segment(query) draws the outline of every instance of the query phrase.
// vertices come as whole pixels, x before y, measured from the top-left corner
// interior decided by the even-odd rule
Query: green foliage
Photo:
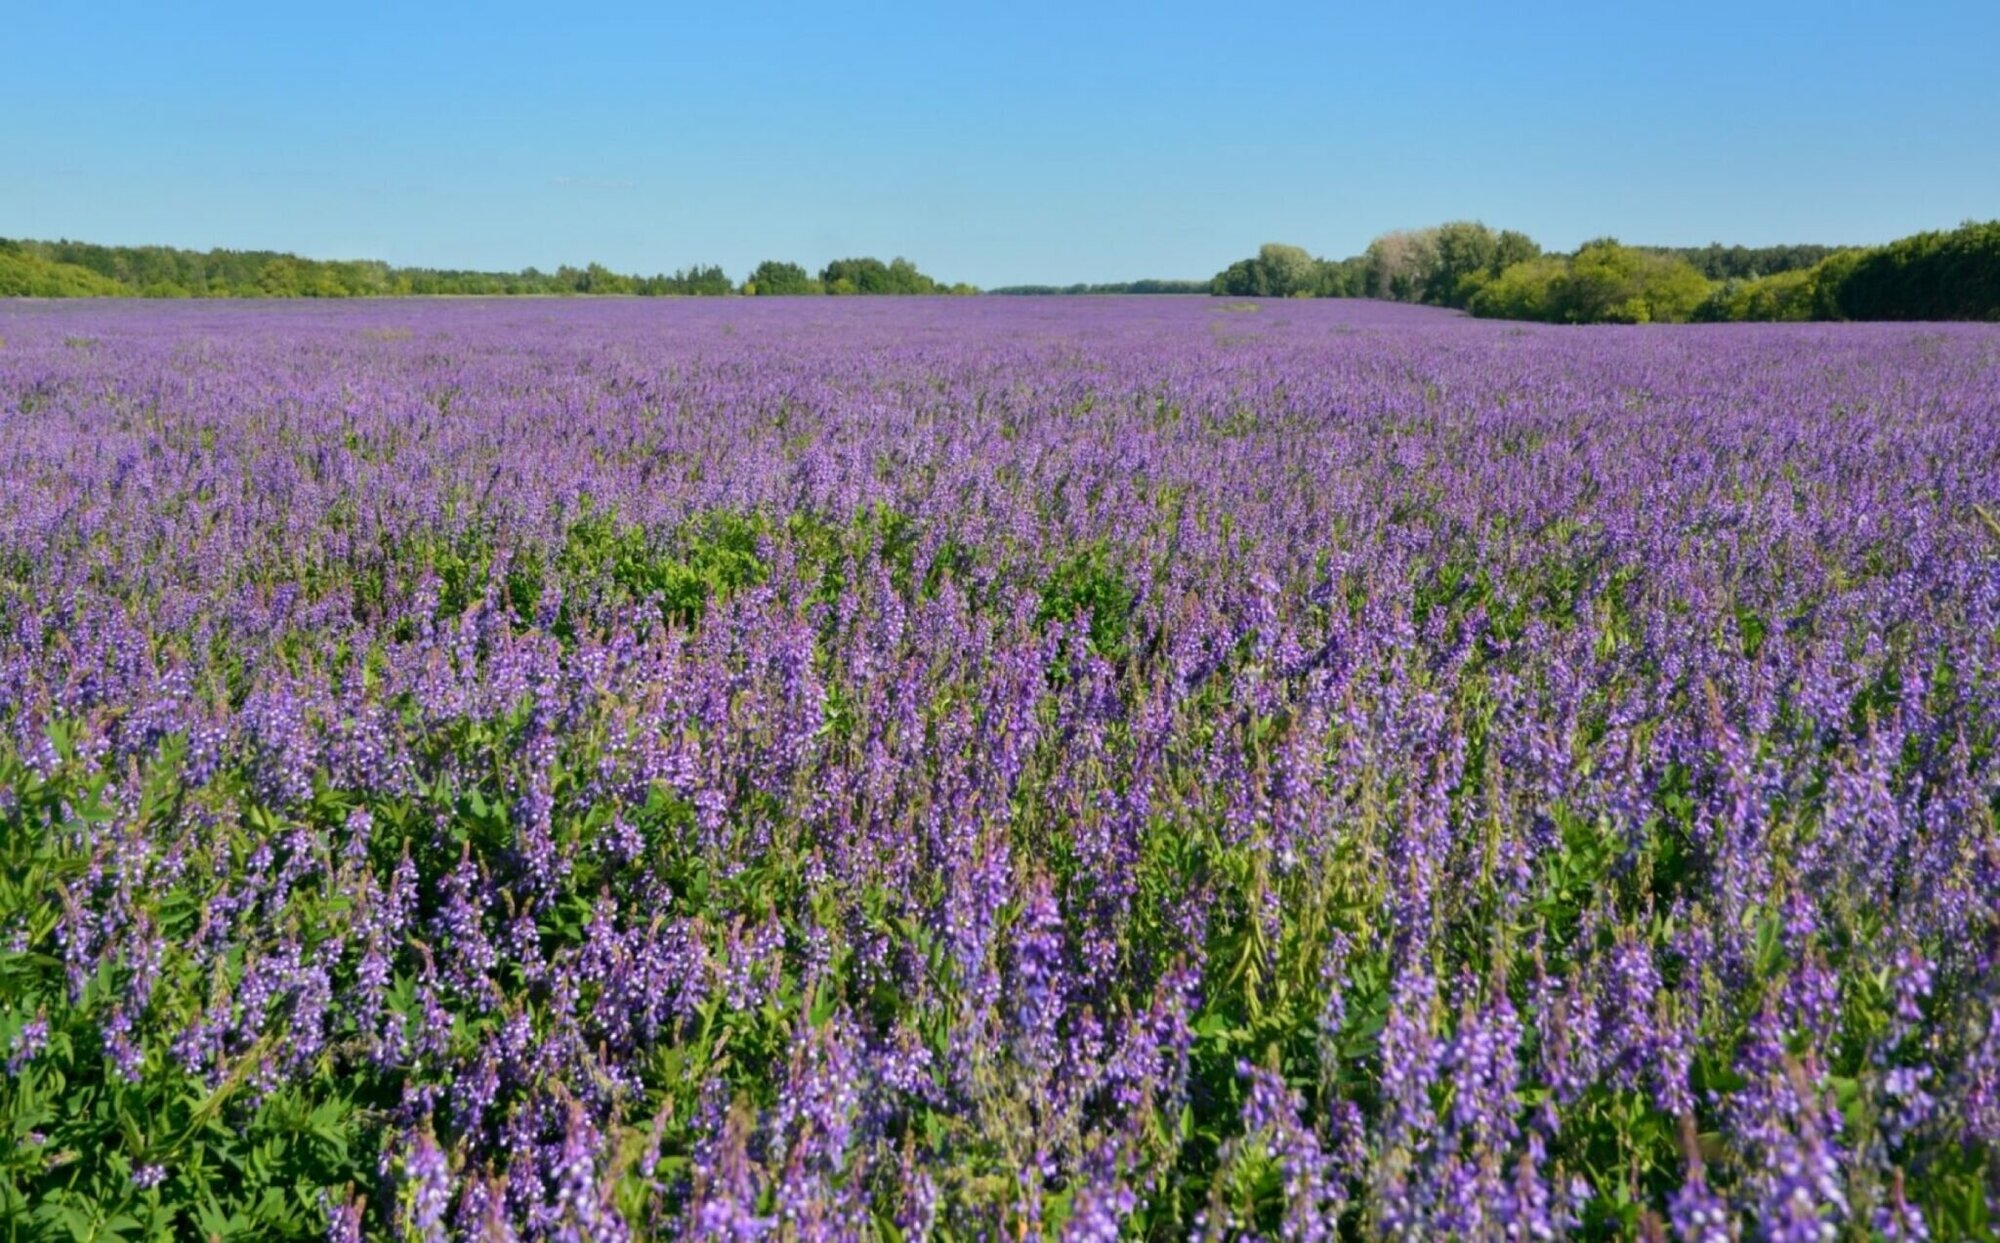
[[[834,260],[820,272],[820,280],[827,293],[841,295],[903,295],[951,292],[923,273],[909,260],[899,257],[885,264],[879,259],[864,257]]]
[[[1364,254],[1366,265],[1366,296],[1397,301],[1419,301],[1429,286],[1431,274],[1437,263],[1436,229],[1392,231],[1372,240]]]
[[[215,250],[204,252],[157,246],[111,247],[71,241],[0,241],[0,296],[78,296],[121,294],[154,297],[277,298],[478,295],[719,295],[734,293],[734,285],[719,266],[698,266],[668,274],[645,277],[618,273],[597,262],[579,268],[566,265],[549,274],[530,267],[514,274],[394,267],[372,260],[315,260],[278,252]]]
[[[1490,271],[1495,277],[1513,264],[1526,262],[1541,256],[1541,247],[1525,234],[1515,230],[1503,230],[1497,235]]]
[[[1541,253],[1533,241],[1517,231],[1494,232],[1479,222],[1454,222],[1434,229],[1386,234],[1372,242],[1364,254],[1338,260],[1314,258],[1298,247],[1267,243],[1255,257],[1233,263],[1209,282],[1209,293],[1232,297],[1372,297],[1462,306],[1509,263],[1523,261]]]
[[[102,1033],[122,1005],[129,984],[104,967],[72,995],[60,960],[44,954],[0,952],[0,1040],[10,1045],[31,1015],[49,1023],[48,1045],[17,1074],[0,1077],[0,1123],[8,1128],[0,1152],[0,1220],[13,1224],[12,1238],[56,1240],[191,1237],[231,1240],[319,1238],[325,1229],[319,1189],[373,1181],[373,1151],[361,1138],[365,1113],[394,1103],[364,1077],[337,1078],[325,1065],[269,1092],[252,1083],[267,1049],[261,1041],[224,1060],[210,1080],[188,1072],[161,1045],[140,1049],[141,1071],[131,1078],[118,1070]],[[11,754],[0,754],[0,783],[17,794],[0,825],[0,912],[12,926],[46,930],[59,921],[71,887],[87,882],[90,835],[118,817],[109,793],[110,777],[75,762],[59,730],[53,740],[65,761],[52,776],[39,776]],[[235,988],[247,966],[239,955],[218,964],[216,978],[169,971],[153,988],[150,1006],[160,1029],[177,1028],[199,1014],[212,988]],[[182,795],[179,743],[173,743],[148,772],[139,807],[141,824],[171,817]],[[156,906],[169,936],[192,936],[202,909],[193,892],[179,886],[159,895]],[[238,836],[243,855],[276,826],[262,810],[248,810]]]
[[[823,292],[820,282],[812,277],[805,268],[795,263],[767,260],[759,264],[744,284],[743,293],[761,296],[782,296],[816,294]]]
[[[1814,318],[1817,289],[1817,269],[1795,269],[1751,280],[1729,280],[1717,287],[1695,312],[1694,319],[1704,322],[1756,321],[1806,321]]]
[[[244,297],[335,297],[387,295],[402,292],[456,292],[444,290],[405,290],[398,283],[418,270],[400,270],[372,260],[320,261],[277,252],[216,250],[201,252],[160,246],[112,247],[64,240],[55,242],[29,241],[14,243],[23,252],[54,262],[85,268],[143,296]]]
[[[2000,219],[1982,223],[1968,222],[1956,230],[1922,233],[1841,260],[1838,268],[1822,275],[1831,306],[1841,318],[1861,320],[1967,320],[2000,319]]]
[[[1650,253],[1685,260],[1708,279],[1716,281],[1752,281],[1783,273],[1810,270],[1841,249],[1823,245],[1799,244],[1762,247],[1724,246],[1719,243],[1712,243],[1705,247],[1643,247]]]
[[[0,296],[62,297],[134,294],[145,297],[291,298],[308,297],[577,295],[582,296],[722,296],[737,293],[737,286],[719,265],[701,265],[650,276],[619,273],[595,261],[579,268],[563,264],[550,274],[531,267],[515,274],[395,267],[376,261],[323,261],[277,252],[214,250],[203,252],[158,246],[112,247],[67,241],[47,242],[0,239]],[[874,294],[973,294],[979,291],[964,282],[947,286],[922,273],[908,259],[863,259],[836,260],[817,281],[799,264],[766,260],[744,284],[743,292],[761,294],[861,293]]]
[[[1868,253],[1860,248],[1835,253],[1814,269],[1814,283],[1812,317],[1817,320],[1839,320],[1845,318],[1840,305],[1840,291]]]
[[[1090,548],[1059,564],[1042,585],[1038,620],[1044,623],[1087,618],[1091,649],[1110,660],[1121,659],[1130,653],[1132,614],[1137,597],[1135,590],[1099,548]]]
[[[1422,292],[1422,301],[1461,308],[1481,282],[1492,274],[1499,251],[1499,237],[1482,223],[1461,221],[1444,224],[1435,231],[1434,246],[1435,261]]]
[[[566,266],[558,268],[555,279],[562,291],[583,294],[630,294],[636,291],[636,281],[632,278],[615,273],[594,261],[581,270]]]
[[[1268,243],[1261,247],[1257,256],[1233,264],[1211,281],[1211,293],[1240,297],[1275,297],[1316,296],[1322,283],[1320,262],[1300,247],[1276,243]]]
[[[1314,259],[1303,248],[1275,243],[1268,243],[1260,248],[1257,262],[1268,272],[1273,294],[1277,296],[1309,295],[1312,290],[1316,272]]]
[[[1366,281],[1366,260],[1358,255],[1340,260],[1319,259],[1317,263],[1315,296],[1324,297],[1365,297]]]
[[[1842,250],[1816,245],[1680,248],[1623,246],[1604,240],[1588,243],[1568,260],[1547,260],[1526,234],[1458,220],[1429,229],[1390,232],[1373,240],[1363,254],[1339,260],[1315,258],[1299,247],[1272,243],[1206,282],[1153,280],[1098,285],[1013,286],[993,292],[1033,294],[1209,293],[1234,297],[1372,297],[1468,308],[1476,315],[1577,323],[1832,319],[2000,319],[2000,220],[1917,235],[1871,250]],[[80,242],[0,240],[0,296],[307,297],[570,295],[719,296],[738,291],[720,266],[701,265],[648,277],[618,273],[599,263],[506,273],[400,268],[369,260],[318,261],[278,252],[103,246]],[[902,257],[888,262],[866,257],[834,260],[815,278],[800,264],[765,260],[744,283],[742,292],[760,294],[974,294],[972,285],[939,283]]]
[[[1468,307],[1475,316],[1571,323],[1619,323],[1686,322],[1712,293],[1710,283],[1687,262],[1602,239],[1585,244],[1572,258],[1545,257],[1514,264],[1495,277],[1481,282],[1468,300]]]
[[[480,295],[714,292],[712,278],[720,269],[700,269],[670,277],[641,278],[619,274],[595,262],[583,268],[562,267],[552,275],[530,268],[517,273],[489,273],[394,267],[371,260],[313,260],[279,252],[215,250],[204,252],[157,246],[112,247],[69,241],[8,243],[18,255],[87,270],[118,285],[115,289],[78,292],[126,292],[148,297],[357,297],[414,295]],[[676,287],[675,281],[706,286],[700,289]]]
[[[1616,322],[1868,320],[2000,318],[2000,221],[1910,237],[1876,249],[1831,251],[1824,247],[1720,248],[1692,251],[1626,247],[1606,239],[1588,243],[1569,259],[1517,263],[1479,287],[1467,304],[1475,315],[1573,323]],[[1726,273],[1720,284],[1711,284],[1702,271]],[[1798,266],[1817,256],[1813,266]]]
[[[735,286],[720,266],[708,265],[679,270],[671,275],[661,275],[633,280],[630,292],[646,296],[725,296],[736,292]]]
[[[1499,277],[1505,268],[1540,256],[1540,247],[1524,234],[1510,229],[1497,233],[1478,221],[1457,221],[1426,231],[1412,247],[1413,260],[1427,265],[1411,275],[1403,296],[1413,292],[1420,301],[1464,309],[1482,288]]]
[[[1563,321],[1575,323],[1614,322],[1625,323],[1686,322],[1709,293],[1709,282],[1685,260],[1659,256],[1606,239],[1587,243],[1570,260],[1567,273],[1555,284],[1558,309]]]
[[[1469,298],[1468,308],[1474,316],[1549,322],[1557,318],[1557,284],[1567,271],[1567,263],[1559,257],[1549,256],[1524,261],[1508,267],[1497,276],[1483,283]]]
[[[61,297],[116,296],[131,293],[129,289],[115,280],[74,264],[51,261],[36,255],[13,250],[0,250],[0,297]]]
[[[1210,292],[1217,296],[1243,297],[1260,296],[1260,276],[1254,260],[1239,260],[1212,278]]]
[[[623,598],[657,603],[665,620],[683,625],[697,622],[711,600],[762,582],[768,572],[758,554],[758,541],[764,530],[763,519],[718,511],[693,519],[671,540],[656,542],[641,528],[622,524],[614,515],[588,508],[571,526],[557,560],[562,581],[606,582]],[[516,611],[531,615],[542,584],[535,576],[514,594]]]
[[[1311,258],[1294,246],[1266,245],[1255,258],[1237,261],[1209,282],[1209,292],[1228,297],[1369,297],[1467,308],[1476,316],[1567,323],[1794,321],[1817,319],[2000,319],[2000,221],[1965,224],[1955,231],[1923,233],[1871,250],[1842,250],[1816,245],[1681,248],[1624,246],[1609,238],[1589,241],[1570,256],[1544,256],[1530,237],[1512,230],[1495,232],[1477,221],[1458,221],[1427,229],[1390,232],[1374,239],[1362,255],[1339,261]]]

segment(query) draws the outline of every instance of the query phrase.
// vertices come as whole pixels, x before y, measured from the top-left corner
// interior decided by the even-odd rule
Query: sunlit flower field
[[[0,1237],[281,1239],[1903,1239],[1993,1237],[2000,1189],[2000,327],[1897,324],[1561,329],[1355,301],[993,299],[12,305],[0,317]]]

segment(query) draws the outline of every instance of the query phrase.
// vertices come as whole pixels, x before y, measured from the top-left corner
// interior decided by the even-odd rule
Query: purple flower
[[[444,1154],[427,1130],[420,1130],[404,1136],[397,1164],[399,1190],[399,1207],[396,1219],[399,1238],[437,1243],[446,1238],[445,1222],[451,1199],[452,1177]]]
[[[46,1016],[39,1015],[23,1026],[16,1035],[7,1061],[8,1075],[18,1077],[27,1066],[46,1049],[50,1033],[50,1027]]]
[[[336,1203],[322,1190],[321,1202],[326,1211],[328,1220],[326,1236],[327,1243],[363,1243],[363,1203],[346,1199]]]

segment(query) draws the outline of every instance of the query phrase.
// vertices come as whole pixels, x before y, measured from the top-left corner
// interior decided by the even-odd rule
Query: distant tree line
[[[1546,253],[1524,234],[1460,220],[1433,228],[1393,232],[1374,239],[1362,255],[1336,260],[1317,258],[1297,246],[1267,244],[1253,257],[1233,263],[1210,281],[1211,294],[1242,297],[1368,297],[1462,308],[1477,316],[1565,323],[1719,322],[1749,320],[2000,319],[2000,221],[1966,224],[1954,231],[1923,233],[1875,248],[1840,248],[1817,245],[1679,248],[1627,246],[1611,238],[1594,239],[1568,254]]]
[[[1210,293],[1212,281],[1204,280],[1142,279],[1137,281],[1090,284],[1079,283],[1064,286],[1050,285],[1014,285],[986,290],[988,294],[1017,296],[1082,295],[1195,295]]]
[[[907,259],[898,257],[886,263],[876,258],[849,258],[831,261],[815,276],[799,264],[772,260],[763,261],[743,284],[741,292],[752,296],[849,295],[893,295],[978,294],[977,288],[962,283],[947,285],[928,276]]]
[[[1649,253],[1684,260],[1711,281],[1748,280],[1813,267],[1844,248],[1824,245],[1799,244],[1764,247],[1726,246],[1713,242],[1706,247],[1639,247]]]
[[[163,246],[106,246],[80,242],[0,239],[0,296],[130,296],[172,298],[243,298],[545,295],[714,296],[737,294],[913,294],[978,292],[966,284],[946,286],[923,273],[907,259],[850,258],[835,261],[814,278],[797,264],[766,261],[739,288],[718,265],[698,265],[671,273],[646,276],[619,273],[597,263],[545,272],[531,267],[512,273],[397,267],[375,260],[313,260],[282,252],[224,250],[197,251]]]
[[[1575,323],[1843,319],[2000,319],[2000,220],[1916,235],[1873,249],[1813,245],[1677,248],[1628,246],[1604,237],[1566,254],[1545,252],[1525,234],[1461,220],[1432,228],[1384,233],[1357,256],[1325,260],[1293,245],[1269,244],[1205,282],[1164,280],[1061,286],[1014,286],[992,292],[1008,294],[1163,294],[1204,292],[1237,297],[1366,297],[1458,307],[1478,316]],[[842,258],[815,273],[796,263],[767,259],[739,286],[714,264],[649,276],[617,273],[600,264],[508,273],[400,267],[373,260],[317,261],[286,253],[0,239],[0,296],[328,297],[568,295],[707,296],[972,294],[975,287],[936,281],[906,259]]]
[[[1375,239],[1362,255],[1336,260],[1316,258],[1300,247],[1272,243],[1262,247],[1257,256],[1237,262],[1212,279],[1212,292],[1231,296],[1300,297],[1362,297],[1463,306],[1480,284],[1511,265],[1540,255],[1540,248],[1525,235],[1511,230],[1497,233],[1478,223],[1459,222],[1425,230],[1391,232]]]

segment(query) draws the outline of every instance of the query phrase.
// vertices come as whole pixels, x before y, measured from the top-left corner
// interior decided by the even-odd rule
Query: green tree
[[[1843,261],[1836,274],[1827,300],[1842,318],[1880,320],[2000,319],[2000,220],[1982,223],[1968,222],[1954,231],[1915,234]]]
[[[132,292],[120,283],[93,270],[75,264],[57,263],[23,251],[0,248],[0,297],[64,297],[117,296]]]
[[[1218,296],[1249,297],[1264,296],[1269,292],[1266,287],[1264,269],[1253,259],[1244,259],[1231,264],[1211,281],[1211,293]]]
[[[835,259],[820,272],[820,280],[828,294],[859,294],[868,295],[923,294],[938,292],[939,285],[907,259],[899,257],[886,264],[872,257]]]
[[[1514,230],[1503,230],[1497,235],[1491,271],[1496,277],[1510,266],[1537,258],[1542,255],[1542,248],[1524,233]]]
[[[1765,321],[1800,321],[1814,319],[1818,268],[1790,270],[1751,280],[1730,279],[1718,284],[1691,317],[1700,322]]]
[[[1366,260],[1359,255],[1340,260],[1317,259],[1314,280],[1314,295],[1320,297],[1364,297],[1366,282]]]
[[[780,296],[814,294],[822,292],[820,284],[800,265],[783,261],[767,260],[759,264],[745,283],[744,292],[762,296]]]
[[[820,272],[820,279],[829,294],[879,294],[887,292],[888,266],[878,259],[866,257],[833,260]]]
[[[1614,239],[1599,239],[1585,244],[1569,261],[1567,272],[1556,281],[1555,292],[1559,319],[1574,323],[1617,322],[1621,323],[1686,322],[1709,295],[1711,287],[1708,281],[1684,259],[1650,253],[1620,244]]]
[[[1559,257],[1537,257],[1513,264],[1485,282],[1469,299],[1468,308],[1474,316],[1552,322],[1559,317],[1557,286],[1567,272],[1567,263]]]
[[[735,285],[719,265],[698,265],[688,269],[677,271],[671,279],[676,292],[694,296],[725,296],[735,292]]]
[[[885,292],[893,294],[927,294],[936,292],[938,287],[935,281],[917,269],[914,263],[905,258],[897,257],[891,261],[888,271],[888,287]]]
[[[1723,246],[1719,242],[1697,248],[1645,248],[1653,253],[1685,259],[1708,279],[1724,281],[1750,281],[1780,273],[1811,269],[1835,253],[1838,248],[1820,245],[1782,245],[1765,247]]]
[[[1848,317],[1842,305],[1841,298],[1847,283],[1869,253],[1861,248],[1836,253],[1825,260],[1814,269],[1813,318],[1820,320],[1840,320]]]
[[[1499,247],[1497,235],[1482,223],[1471,221],[1455,221],[1439,226],[1433,233],[1433,262],[1424,282],[1421,296],[1423,301],[1448,306],[1463,307],[1479,283],[1492,274]]]
[[[1366,296],[1401,301],[1419,301],[1430,282],[1430,275],[1437,262],[1436,229],[1394,231],[1380,236],[1370,243],[1364,255],[1366,263]]]
[[[1312,296],[1320,292],[1322,278],[1321,263],[1300,247],[1277,243],[1265,243],[1254,258],[1237,261],[1211,281],[1211,292],[1226,296],[1271,297]]]
[[[280,298],[303,296],[307,290],[307,274],[301,262],[295,258],[287,256],[274,259],[263,265],[257,276],[255,290],[261,296]]]
[[[1317,274],[1315,260],[1305,249],[1296,246],[1276,243],[1266,243],[1260,248],[1257,260],[1269,274],[1269,282],[1272,295],[1280,297],[1309,296],[1313,291]]]

